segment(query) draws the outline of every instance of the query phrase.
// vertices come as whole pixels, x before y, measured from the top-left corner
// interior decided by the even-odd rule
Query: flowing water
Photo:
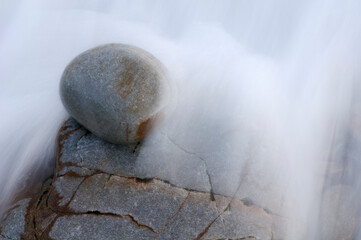
[[[168,67],[178,92],[177,128],[169,130],[179,142],[187,143],[189,138],[201,140],[213,134],[220,142],[231,141],[235,153],[249,148],[256,149],[262,174],[258,181],[273,188],[270,194],[266,191],[259,201],[266,205],[277,205],[286,223],[287,239],[361,239],[360,223],[361,207],[361,103],[360,97],[361,85],[361,2],[357,0],[307,0],[301,1],[279,0],[249,0],[227,1],[216,0],[182,1],[137,0],[127,1],[106,0],[52,1],[24,0],[20,1],[0,0],[0,113],[0,206],[4,206],[14,197],[15,192],[34,182],[40,182],[50,174],[54,166],[55,140],[60,125],[68,116],[61,104],[58,92],[59,81],[63,70],[69,61],[83,51],[98,45],[111,42],[131,44],[145,49],[157,57]],[[197,147],[207,148],[198,141]],[[227,139],[221,137],[229,132]]]

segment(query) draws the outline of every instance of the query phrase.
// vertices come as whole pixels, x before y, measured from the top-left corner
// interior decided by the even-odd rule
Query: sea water
[[[76,55],[92,47],[106,43],[125,43],[140,47],[150,52],[166,65],[177,89],[178,128],[168,130],[182,144],[197,132],[201,141],[211,133],[222,141],[231,141],[233,152],[249,149],[256,152],[259,160],[253,167],[261,173],[258,184],[270,186],[272,191],[266,191],[259,201],[264,205],[276,206],[284,219],[287,239],[359,239],[361,180],[360,167],[361,145],[360,87],[361,41],[361,3],[357,0],[306,0],[302,1],[278,0],[240,0],[236,1],[204,0],[160,1],[134,0],[130,1],[100,0],[59,1],[31,0],[14,1],[2,0],[0,6],[0,204],[0,214],[19,191],[46,178],[53,173],[57,130],[68,116],[60,101],[58,87],[63,69]],[[207,148],[200,141],[193,146]]]

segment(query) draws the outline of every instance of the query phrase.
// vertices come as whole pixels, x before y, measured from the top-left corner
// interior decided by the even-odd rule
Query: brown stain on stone
[[[58,133],[57,140],[57,159],[58,157],[57,162],[59,162],[59,160],[62,156],[62,150],[64,143],[65,140],[73,133],[82,128],[80,125],[77,127],[65,133],[64,132],[70,128],[72,128],[73,127],[68,125],[70,120],[67,120],[60,129]]]
[[[127,103],[124,111],[129,114],[133,114],[136,116],[143,116],[143,113],[148,111],[148,109],[153,107],[154,104],[159,97],[157,92],[158,86],[158,81],[156,81],[157,77],[155,72],[149,65],[145,64],[138,60],[130,57],[123,57],[119,63],[124,69],[118,74],[117,79],[116,88],[122,98],[126,99]]]
[[[148,118],[140,123],[136,133],[135,140],[135,141],[139,141],[143,139],[149,135],[156,127],[159,124],[164,120],[164,116],[162,112],[160,112],[151,118]]]
[[[83,178],[76,189],[68,202],[63,206],[58,205],[63,197],[57,192],[53,183],[61,176],[55,175],[56,177],[51,181],[50,185],[45,187],[41,194],[37,194],[31,199],[25,217],[25,229],[24,233],[21,237],[21,239],[32,239],[36,240],[47,239],[51,239],[49,235],[57,219],[62,216],[67,216],[81,214],[81,213],[73,212],[69,207],[76,194],[78,189],[88,178],[101,173],[108,174],[99,170],[91,174],[83,176],[71,171],[69,171],[61,177],[79,177]],[[69,162],[62,163],[61,158],[61,151],[67,139],[75,132],[82,128],[80,125],[71,126],[68,119],[62,126],[58,133],[58,137],[57,162],[56,173],[61,169],[68,166],[80,167],[73,163]],[[144,179],[134,177],[126,179],[138,185],[143,185],[152,183],[153,179],[148,178]]]
[[[140,123],[136,133],[136,136],[135,140],[138,141],[142,140],[143,139],[147,136],[148,136],[153,126],[153,119],[149,118],[148,118]]]
[[[44,182],[42,192],[33,197],[30,202],[28,206],[25,218],[24,234],[21,235],[21,239],[30,240],[34,239],[35,240],[46,239],[50,239],[48,237],[43,235],[43,234],[48,226],[49,225],[45,226],[45,230],[42,226],[43,221],[47,219],[50,215],[54,215],[54,212],[48,207],[47,203],[51,187],[51,179],[49,179]]]
[[[25,216],[25,225],[24,234],[21,235],[21,239],[31,240],[50,239],[49,234],[58,217],[61,216],[68,215],[67,212],[71,212],[69,208],[69,204],[73,199],[77,191],[75,191],[69,202],[64,206],[60,206],[59,203],[63,197],[58,194],[53,184],[52,183],[41,192],[28,197],[32,197],[27,209]],[[59,130],[57,138],[57,161],[56,172],[65,167],[70,166],[75,166],[80,167],[75,164],[70,162],[63,163],[61,160],[62,154],[62,149],[67,139],[75,132],[82,128],[80,125],[73,127],[68,119]],[[89,177],[101,173],[100,170],[90,175],[84,176],[79,176],[76,172],[68,171],[65,175],[68,177],[82,177],[84,178],[82,182]],[[54,182],[57,178],[56,176],[52,182]],[[82,184],[80,183],[78,187]],[[42,226],[46,223],[44,227]]]
[[[57,178],[66,176],[71,177],[77,177],[79,178],[83,177],[83,176],[71,170],[67,171],[65,174],[61,175],[58,175]]]
[[[123,99],[127,98],[128,96],[133,90],[135,83],[135,78],[137,74],[138,74],[140,69],[135,61],[129,58],[124,57],[120,63],[124,66],[124,70],[120,72],[117,76],[118,82],[116,88],[120,95]]]
[[[132,92],[132,88],[134,84],[134,76],[133,74],[128,72],[124,72],[117,78],[121,78],[121,80],[120,82],[117,86],[117,90],[122,98],[124,99]]]

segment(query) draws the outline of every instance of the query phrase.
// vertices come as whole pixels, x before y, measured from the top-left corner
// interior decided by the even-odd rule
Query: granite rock
[[[138,239],[142,240],[154,238],[157,235],[145,227],[140,227],[133,223],[131,217],[122,217],[107,215],[85,214],[83,215],[72,215],[59,217],[52,228],[49,237],[52,239],[86,239],[93,240],[102,239],[106,240],[117,239]]]
[[[143,143],[135,147],[107,143],[89,132],[71,118],[63,126],[59,133],[58,144],[58,157],[55,175],[44,184],[42,192],[32,198],[26,211],[21,213],[24,220],[24,233],[19,232],[17,236],[22,236],[26,239],[213,239],[282,239],[282,232],[275,224],[281,226],[282,218],[264,208],[253,203],[250,199],[238,198],[235,190],[232,195],[223,195],[213,190],[208,170],[210,163],[194,154],[181,149],[160,133],[158,140],[169,142],[155,152],[146,150],[150,145]],[[167,164],[166,157],[171,157],[165,149],[169,148],[180,151],[175,162],[185,173],[177,173]],[[164,159],[152,166],[142,154],[154,154]],[[5,221],[1,226],[10,227],[9,223]],[[182,161],[192,167],[182,166]],[[218,182],[215,177],[212,182]]]
[[[25,217],[27,208],[29,204],[30,200],[29,198],[25,198],[12,205],[9,210],[7,214],[3,220],[0,224],[0,239],[3,240],[20,240],[25,231]]]

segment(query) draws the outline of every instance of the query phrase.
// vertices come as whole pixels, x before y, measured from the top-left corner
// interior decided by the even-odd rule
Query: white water
[[[361,205],[356,203],[360,198],[359,155],[361,145],[359,141],[361,121],[359,107],[361,48],[361,4],[358,0],[298,1],[281,0],[269,1],[252,0],[236,1],[95,1],[12,1],[1,0],[0,7],[0,110],[0,204],[10,201],[17,186],[24,186],[31,179],[43,179],[53,166],[56,133],[60,125],[67,117],[58,97],[58,83],[63,70],[69,61],[82,51],[103,43],[116,42],[131,44],[145,49],[153,54],[167,66],[178,88],[179,98],[184,110],[183,117],[179,120],[183,136],[179,136],[179,141],[185,140],[188,134],[197,130],[194,119],[207,118],[219,132],[233,131],[234,144],[242,148],[246,138],[256,132],[256,139],[262,147],[259,154],[269,173],[266,184],[275,186],[282,203],[271,196],[264,198],[264,205],[280,204],[281,214],[287,219],[285,228],[289,239],[338,239],[348,233],[358,239],[359,218],[355,217],[346,227],[341,224],[346,216],[361,210]],[[331,181],[328,173],[333,171],[340,172],[336,182],[348,182],[349,192],[333,194],[337,207],[328,207],[325,186]],[[340,219],[338,223],[327,222],[333,219]],[[336,224],[342,230],[332,230]]]

